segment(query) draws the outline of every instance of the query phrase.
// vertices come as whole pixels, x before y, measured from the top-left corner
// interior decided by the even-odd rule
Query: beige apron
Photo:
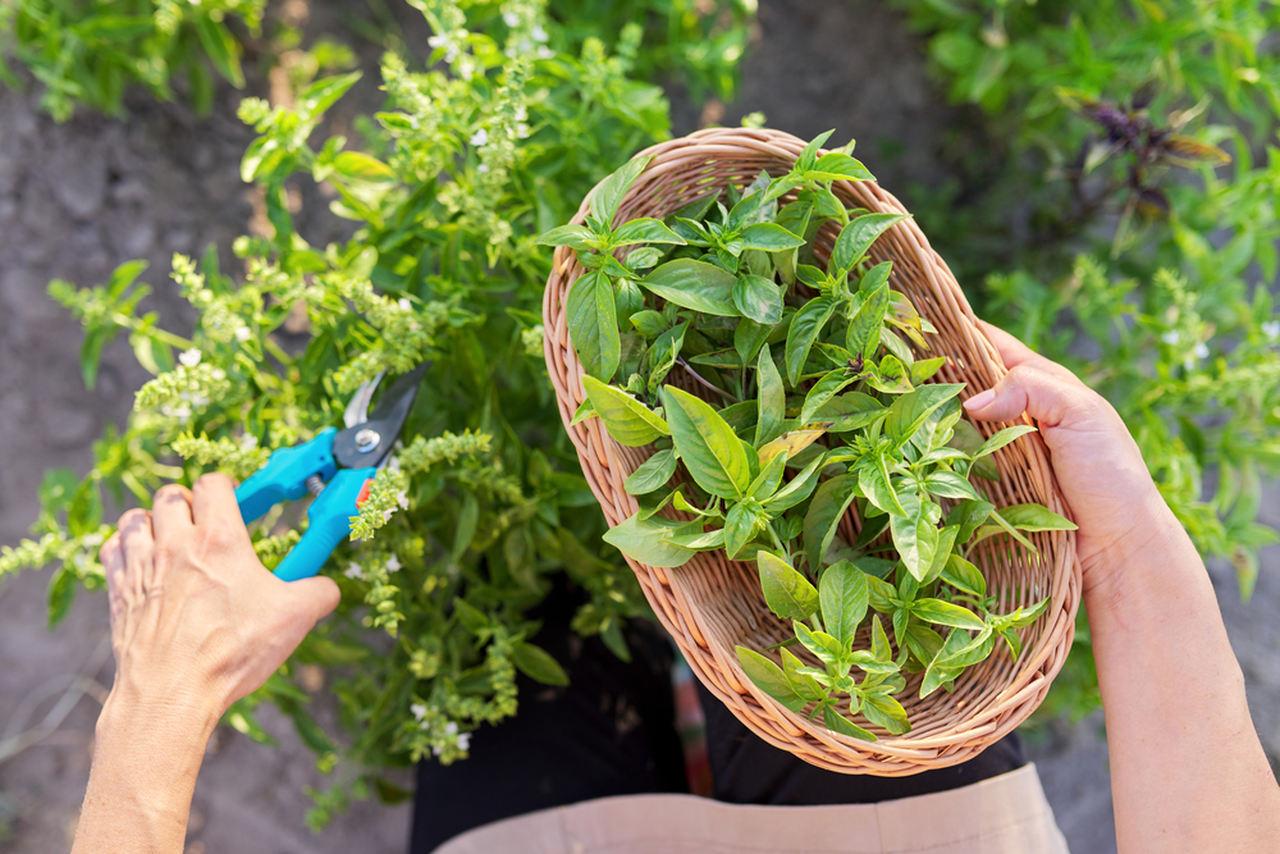
[[[648,854],[713,854],[783,852],[790,854],[925,852],[932,854],[1058,854],[1069,851],[1043,792],[1033,764],[959,789],[866,805],[806,806],[760,806],[727,804],[691,795],[641,795],[604,798],[519,816],[469,831],[437,848],[438,854],[552,854]]]

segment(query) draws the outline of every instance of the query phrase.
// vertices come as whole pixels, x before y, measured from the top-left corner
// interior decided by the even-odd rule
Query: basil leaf
[[[751,467],[744,447],[731,427],[709,404],[683,390],[667,385],[662,390],[665,412],[677,452],[693,480],[706,492],[725,498],[741,497],[751,480]]]
[[[863,463],[857,469],[859,490],[870,503],[885,513],[903,515],[907,513],[893,486],[887,457],[882,453]]]
[[[972,456],[976,459],[987,456],[1024,435],[1037,431],[1036,427],[1029,425],[1015,425],[1000,430],[985,441]]]
[[[761,520],[754,511],[744,504],[736,504],[731,507],[726,515],[724,531],[725,535],[724,541],[726,554],[731,560],[736,559],[744,547],[752,540],[759,529]]]
[[[812,444],[825,433],[825,429],[817,428],[810,428],[790,431],[767,443],[758,450],[759,457],[761,464],[765,464],[777,454],[785,454],[789,460]]]
[[[618,327],[614,292],[609,280],[598,272],[592,271],[580,276],[570,289],[566,302],[566,314],[571,340],[585,371],[590,375],[607,382],[617,370],[621,356],[621,341]]]
[[[814,415],[815,420],[828,423],[827,430],[833,433],[845,432],[865,428],[878,418],[888,409],[875,398],[862,392],[853,391],[836,396],[821,407]]]
[[[940,497],[955,499],[980,499],[981,497],[967,479],[953,472],[943,471],[935,471],[927,476],[925,480],[925,487],[930,494]]]
[[[758,474],[748,487],[747,494],[752,498],[762,502],[770,498],[777,490],[784,472],[786,460],[784,455],[776,455],[763,466]]]
[[[918,618],[930,623],[965,629],[979,630],[986,626],[981,617],[961,606],[937,598],[922,598],[915,601],[912,606],[912,613]]]
[[[818,158],[817,152],[834,132],[833,128],[818,135],[808,142],[797,159],[793,171],[804,173],[814,168]]]
[[[907,392],[897,397],[889,408],[885,422],[885,432],[900,445],[905,444],[925,423],[933,412],[953,398],[964,388],[964,384],[928,384]]]
[[[859,355],[865,360],[873,357],[880,343],[884,319],[889,305],[889,286],[885,284],[864,295],[856,312],[850,319],[846,334],[846,348],[851,352]]]
[[[959,555],[954,553],[948,556],[946,564],[941,573],[942,580],[961,591],[981,598],[986,596],[987,587],[985,578],[979,569],[971,562]]]
[[[800,423],[808,423],[813,420],[817,412],[837,394],[845,388],[855,382],[859,377],[858,373],[846,367],[840,367],[826,373],[816,382],[811,386],[805,397],[801,410]]]
[[[805,176],[811,180],[851,180],[855,181],[874,180],[873,176],[865,166],[858,160],[846,153],[838,151],[832,151],[821,156],[812,169],[806,171]]]
[[[626,193],[651,160],[650,156],[633,158],[603,180],[591,191],[589,204],[592,215],[603,224],[611,224]]]
[[[911,727],[906,711],[896,699],[884,693],[867,693],[862,700],[862,714],[872,723],[881,727],[894,735],[900,735],[910,731]]]
[[[778,224],[771,222],[765,222],[747,226],[741,233],[741,240],[744,248],[768,251],[780,251],[799,247],[805,244],[804,238],[792,233]]]
[[[732,299],[737,310],[745,317],[758,323],[769,325],[776,324],[782,319],[783,307],[782,292],[772,280],[748,273],[739,276],[732,287]]]
[[[527,642],[518,642],[512,649],[512,663],[522,673],[540,683],[555,686],[563,686],[569,684],[568,676],[560,664],[546,650]]]
[[[650,243],[683,245],[687,242],[662,222],[652,217],[645,217],[629,221],[618,228],[614,233],[612,244],[616,247],[620,247],[640,243]]]
[[[537,244],[545,246],[557,246],[566,245],[576,250],[583,251],[590,249],[590,241],[593,237],[593,233],[585,225],[567,224],[548,230],[537,237]]]
[[[833,314],[836,303],[829,297],[818,297],[809,301],[796,312],[788,329],[785,352],[785,361],[787,378],[793,386],[797,384],[814,343]]]
[[[976,531],[986,520],[994,508],[991,503],[983,499],[963,501],[952,508],[947,517],[946,524],[960,526],[957,541],[961,543],[968,543]]]
[[[670,303],[708,315],[734,317],[739,314],[733,300],[732,291],[737,278],[731,273],[713,264],[693,259],[681,258],[661,264],[638,282],[641,286]]]
[[[905,214],[893,213],[868,213],[850,220],[838,237],[832,250],[829,270],[833,276],[845,276],[863,257],[877,238],[893,225],[909,217]]]
[[[871,742],[877,741],[875,734],[855,724],[846,718],[829,705],[823,707],[823,720],[828,729],[836,733]]]
[[[765,509],[775,516],[806,500],[813,491],[818,481],[818,476],[823,464],[822,456],[817,456],[798,474],[781,489],[768,498],[763,500]]]
[[[661,568],[672,568],[684,565],[694,554],[694,550],[665,542],[663,537],[677,532],[689,524],[659,516],[651,516],[643,520],[636,514],[605,532],[602,539],[622,552],[625,556],[652,567]]]
[[[817,610],[819,603],[818,593],[808,579],[783,560],[770,552],[761,550],[757,554],[757,565],[765,602],[772,612],[782,619],[799,620],[807,619]]]
[[[792,711],[799,712],[807,705],[806,701],[798,694],[777,664],[759,653],[741,646],[736,646],[735,650],[739,663],[747,677],[762,691]]]
[[[852,474],[838,475],[822,483],[813,496],[804,518],[803,535],[806,556],[810,567],[819,567],[823,558],[835,535],[839,522],[857,495],[856,478]]]
[[[1078,529],[1072,521],[1040,504],[1028,503],[1024,504],[1012,505],[1000,509],[998,513],[1008,524],[1020,530],[1032,532],[1049,531],[1073,531]]]
[[[941,511],[937,505],[913,492],[904,492],[898,495],[905,514],[890,514],[890,530],[893,542],[905,567],[916,580],[925,578],[933,563],[938,545],[939,532],[937,524]]]
[[[677,459],[673,449],[665,449],[656,452],[632,472],[624,482],[624,488],[627,493],[633,495],[641,495],[650,493],[660,488],[668,482],[677,468]]]
[[[833,636],[821,630],[814,630],[798,620],[793,620],[792,626],[798,640],[807,649],[826,665],[830,667],[835,667],[847,674],[850,663],[846,661],[842,667],[840,665],[841,659],[845,657],[845,650]]]
[[[821,575],[818,587],[822,621],[827,630],[846,648],[852,643],[856,630],[866,614],[868,607],[868,585],[865,574],[848,561],[840,561],[828,567]]]
[[[630,447],[637,447],[649,444],[661,436],[670,435],[670,431],[665,421],[642,403],[622,390],[607,384],[591,376],[583,376],[583,387],[595,411],[604,423],[609,434],[620,444]]]
[[[778,436],[781,432],[785,417],[785,391],[782,378],[774,361],[770,349],[767,344],[761,347],[757,361],[756,377],[758,389],[757,418],[754,442],[757,446],[764,445]]]

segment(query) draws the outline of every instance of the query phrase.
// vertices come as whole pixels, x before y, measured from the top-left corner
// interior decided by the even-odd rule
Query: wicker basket
[[[872,727],[880,740],[868,743],[840,735],[787,709],[754,686],[740,668],[733,649],[737,643],[759,650],[788,636],[789,629],[766,610],[754,565],[727,560],[721,551],[699,553],[680,569],[657,569],[628,559],[653,609],[702,683],[758,736],[812,764],[838,772],[900,777],[969,760],[1024,721],[1040,703],[1070,650],[1081,585],[1073,534],[1057,532],[1032,534],[1040,555],[1020,554],[1015,558],[988,539],[978,546],[976,559],[1003,611],[1050,595],[1049,611],[1023,632],[1024,652],[1015,662],[1002,643],[986,661],[962,673],[953,692],[937,691],[921,701],[918,697],[919,674],[911,678],[901,699],[914,727],[899,737]],[[801,139],[772,130],[711,129],[656,145],[644,152],[654,157],[621,206],[619,221],[645,215],[661,217],[717,187],[748,182],[763,169],[775,175],[788,170],[803,147]],[[873,261],[893,260],[892,281],[939,330],[932,340],[932,352],[950,357],[938,381],[968,383],[966,395],[989,387],[1006,372],[998,353],[976,325],[974,315],[954,277],[913,220],[894,225],[870,250]],[[569,427],[573,413],[583,399],[582,369],[570,343],[565,314],[566,293],[582,269],[569,249],[559,248],[544,297],[545,357],[564,423],[577,450],[584,473],[611,526],[634,514],[637,502],[623,490],[623,479],[648,457],[649,449],[618,446],[595,418]],[[1033,434],[1001,449],[994,458],[1002,479],[977,484],[997,506],[1034,501],[1066,514],[1040,436]],[[832,189],[848,206],[878,211],[904,211],[900,202],[873,182],[837,182]],[[828,227],[818,235],[818,254],[829,251],[836,232]],[[1003,425],[976,425],[988,435]],[[852,515],[845,522],[850,533],[859,523]],[[584,221],[586,201],[574,221]]]

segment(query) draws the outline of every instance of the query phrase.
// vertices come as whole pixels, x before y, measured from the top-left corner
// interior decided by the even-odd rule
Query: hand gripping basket
[[[755,565],[727,560],[721,552],[701,552],[679,569],[654,568],[628,559],[651,606],[701,682],[760,738],[817,766],[839,772],[900,777],[969,760],[1024,721],[1042,701],[1071,646],[1081,587],[1073,533],[1032,533],[1039,555],[999,548],[994,537],[978,545],[977,560],[1002,611],[1051,596],[1050,609],[1023,632],[1024,648],[1016,662],[1001,642],[986,661],[963,672],[953,692],[937,691],[919,700],[917,673],[900,696],[914,728],[900,737],[872,727],[880,739],[872,743],[842,736],[789,710],[755,687],[741,670],[733,650],[737,643],[760,650],[787,637],[787,629],[764,606]],[[644,152],[654,157],[622,203],[618,222],[644,215],[661,217],[727,183],[745,185],[761,171],[785,173],[803,148],[802,140],[774,130],[712,129],[655,145]],[[931,351],[949,357],[937,380],[967,383],[966,396],[993,385],[1006,371],[998,353],[982,332],[955,278],[912,219],[897,223],[873,245],[872,260],[893,260],[892,281],[938,329]],[[636,512],[636,501],[624,491],[623,479],[648,457],[649,449],[618,446],[596,418],[568,426],[583,397],[581,367],[571,344],[565,316],[565,295],[582,269],[567,246],[557,249],[544,297],[545,358],[561,414],[588,482],[611,526]],[[975,482],[997,506],[1037,501],[1058,512],[1067,513],[1039,436],[1033,433],[998,451],[995,458],[1001,480]],[[874,182],[836,182],[832,190],[849,207],[900,213],[903,205]],[[830,227],[818,236],[818,254],[829,251],[837,231]],[[988,435],[1006,424],[976,425]],[[573,222],[582,222],[588,209],[585,200]],[[859,522],[852,515],[846,521],[851,532]]]

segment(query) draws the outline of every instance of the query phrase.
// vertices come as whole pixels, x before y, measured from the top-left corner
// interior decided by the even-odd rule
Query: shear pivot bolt
[[[357,451],[361,453],[367,453],[375,449],[379,444],[381,440],[381,436],[377,431],[370,428],[364,428],[357,432],[355,436],[355,446]]]

